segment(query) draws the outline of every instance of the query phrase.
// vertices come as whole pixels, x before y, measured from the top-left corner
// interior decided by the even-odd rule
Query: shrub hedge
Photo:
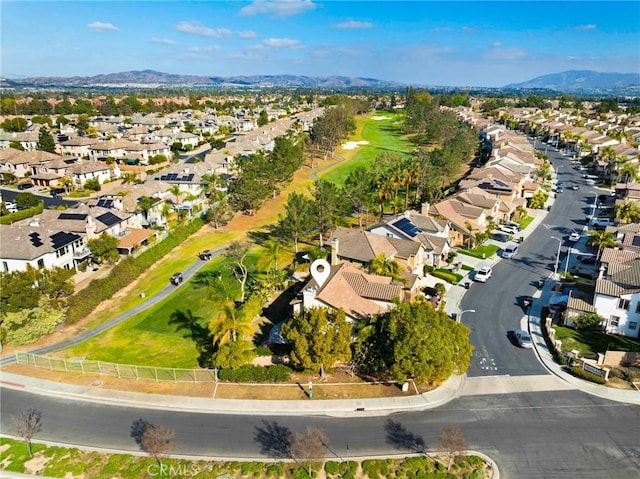
[[[188,223],[175,228],[166,238],[136,257],[127,257],[116,264],[107,277],[92,280],[88,286],[69,298],[68,305],[67,324],[75,323],[90,314],[98,305],[102,301],[110,298],[121,289],[128,285],[154,264],[163,258],[172,250],[183,242],[202,227],[204,223],[199,217]]]
[[[582,368],[574,366],[574,367],[567,368],[569,372],[576,377],[590,381],[599,384],[605,384],[607,380],[597,375],[582,369]]]
[[[457,273],[444,269],[436,269],[431,275],[440,279],[442,279],[452,284],[456,285],[462,280],[463,276]]]
[[[219,371],[218,376],[221,380],[233,382],[285,382],[290,380],[291,376],[291,369],[283,365],[275,365],[266,367],[260,366],[247,365],[236,369],[223,369]]]
[[[33,207],[18,211],[14,213],[7,214],[0,217],[0,224],[6,225],[11,224],[17,221],[32,217],[39,214],[44,210],[44,204],[41,200],[38,205]]]

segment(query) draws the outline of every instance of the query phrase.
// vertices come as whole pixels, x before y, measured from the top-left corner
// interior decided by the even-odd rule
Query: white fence
[[[210,382],[217,382],[217,371],[213,369],[187,369],[165,368],[121,364],[87,360],[83,358],[75,358],[71,359],[43,356],[25,352],[16,352],[16,363],[47,370],[116,377],[120,379],[129,379],[193,383]]]

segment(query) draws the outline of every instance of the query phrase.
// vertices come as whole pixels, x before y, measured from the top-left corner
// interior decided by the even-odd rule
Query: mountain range
[[[174,87],[187,88],[214,88],[218,89],[239,88],[284,88],[349,89],[403,89],[410,84],[362,77],[336,76],[319,77],[296,75],[264,75],[242,76],[205,76],[173,74],[147,70],[104,74],[87,77],[40,77],[16,79],[0,78],[0,88],[42,88],[170,88]],[[617,95],[636,96],[640,95],[640,73],[604,73],[586,70],[581,72],[573,70],[564,72],[540,76],[524,82],[508,84],[501,88],[468,88],[474,90],[538,91],[542,92],[602,95]],[[450,90],[451,87],[439,86],[413,85],[419,87]]]

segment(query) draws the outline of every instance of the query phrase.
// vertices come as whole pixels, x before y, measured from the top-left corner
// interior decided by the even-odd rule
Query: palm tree
[[[627,160],[621,162],[619,168],[618,172],[620,176],[624,178],[624,183],[639,181],[640,177],[638,166],[637,164],[627,159]]]
[[[628,201],[623,204],[616,207],[616,215],[622,223],[635,223],[640,222],[640,206],[636,203],[632,201]]]
[[[593,230],[588,232],[591,237],[588,241],[589,245],[593,246],[598,248],[598,253],[597,255],[599,259],[602,252],[605,247],[615,247],[616,242],[612,233],[602,230]]]
[[[168,190],[174,197],[176,201],[176,204],[180,202],[180,196],[182,195],[182,191],[180,189],[179,185],[175,184],[168,189]]]
[[[154,199],[147,196],[143,196],[138,199],[138,206],[143,210],[145,219],[147,223],[148,225],[149,223],[149,212],[152,208],[155,203]]]
[[[268,252],[274,264],[273,270],[275,271],[278,270],[278,261],[280,256],[281,250],[281,242],[273,239],[268,240],[261,244]]]
[[[383,254],[379,254],[368,264],[368,273],[390,277],[397,281],[401,281],[402,268],[395,260],[388,258]]]
[[[238,310],[233,302],[228,301],[223,305],[223,309],[209,322],[209,329],[211,333],[213,342],[218,348],[230,341],[235,342],[241,337],[254,334],[255,329],[254,325],[242,314],[242,310]]]
[[[601,149],[599,153],[600,158],[605,159],[607,162],[606,169],[610,176],[610,180],[613,181],[614,175],[617,174],[618,164],[620,159],[617,152],[613,148],[612,146],[607,146]]]

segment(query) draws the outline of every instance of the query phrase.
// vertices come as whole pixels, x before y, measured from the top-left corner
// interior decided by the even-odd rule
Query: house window
[[[619,319],[621,319],[617,316],[611,316],[610,319],[609,323],[610,327],[614,327],[617,328],[619,324]]]
[[[638,313],[640,313],[640,301],[638,301],[637,305],[636,303],[636,308],[635,312]]]
[[[622,298],[621,297],[618,301],[618,309],[627,310],[629,310],[630,304],[630,300]]]
[[[629,330],[635,330],[637,329],[638,323],[636,322],[629,322],[628,327]]]
[[[8,265],[6,261],[3,261],[2,264],[2,268],[4,272],[8,272]]]

